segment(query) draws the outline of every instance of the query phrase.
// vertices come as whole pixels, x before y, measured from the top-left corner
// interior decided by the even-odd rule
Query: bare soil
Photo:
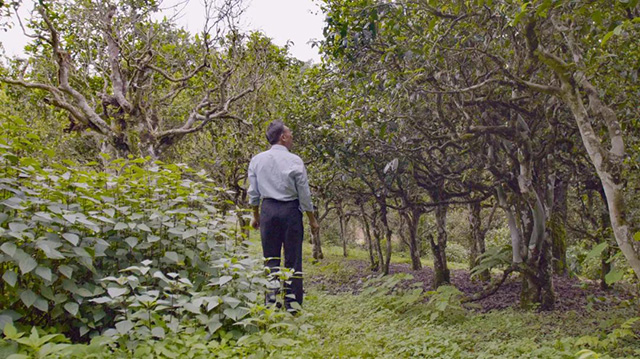
[[[554,276],[553,282],[556,296],[555,311],[565,312],[569,311],[584,312],[590,308],[602,310],[618,305],[623,301],[632,297],[627,291],[620,289],[602,290],[597,282],[589,281],[583,281],[575,277],[563,276]],[[371,271],[367,262],[360,260],[342,260],[340,266],[349,266],[348,270],[349,276],[340,278],[316,271],[305,279],[305,285],[331,294],[346,293],[357,293],[361,291],[365,282],[369,279],[380,275],[380,273]],[[521,283],[518,274],[512,274],[496,293],[486,298],[473,303],[469,308],[481,312],[505,309],[511,307],[518,308]],[[390,269],[391,274],[410,273],[414,278],[401,284],[406,287],[420,281],[424,290],[433,290],[433,282],[434,274],[432,268],[425,268],[414,272],[408,264],[391,264]],[[467,295],[473,294],[482,290],[487,283],[471,279],[469,270],[451,270],[451,284]]]

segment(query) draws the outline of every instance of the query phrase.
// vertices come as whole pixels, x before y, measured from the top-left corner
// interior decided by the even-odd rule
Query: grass
[[[581,343],[587,339],[579,339],[589,335],[597,339],[591,347],[594,351],[604,353],[613,358],[630,358],[640,356],[640,343],[627,339],[619,339],[616,345],[609,344],[602,348],[605,336],[599,334],[617,327],[634,312],[630,310],[618,310],[613,313],[595,312],[589,317],[581,317],[573,313],[553,313],[549,314],[508,310],[483,314],[468,314],[463,320],[447,322],[432,322],[429,318],[430,307],[422,303],[404,307],[385,306],[385,298],[376,296],[350,295],[327,295],[317,292],[309,295],[305,307],[313,314],[311,322],[314,328],[307,336],[301,349],[303,357],[318,358],[577,358],[576,353],[587,346]]]
[[[320,289],[307,285],[305,301],[306,322],[314,328],[298,335],[299,344],[286,357],[313,358],[535,358],[545,359],[568,358],[640,358],[640,346],[637,323],[624,330],[624,322],[638,316],[637,305],[616,308],[608,311],[588,310],[586,316],[573,311],[544,313],[511,309],[482,314],[467,312],[453,300],[441,300],[435,296],[435,304],[430,304],[418,297],[408,300],[414,293],[408,291],[394,295],[381,291],[366,292],[356,295],[345,293],[332,296]],[[359,248],[349,248],[349,258],[342,257],[342,247],[329,245],[323,248],[325,259],[314,263],[311,257],[311,247],[306,241],[303,249],[305,278],[320,275],[329,276],[343,281],[354,275],[355,266],[346,265],[346,261],[368,261],[368,252]],[[394,253],[392,263],[408,263],[410,259]],[[260,245],[253,235],[251,252],[260,255]],[[452,268],[464,268],[463,264],[452,264]],[[423,265],[430,266],[431,261],[423,260]],[[441,302],[444,308],[437,307]]]

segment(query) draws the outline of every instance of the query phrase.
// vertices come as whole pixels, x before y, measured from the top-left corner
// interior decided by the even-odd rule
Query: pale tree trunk
[[[601,187],[598,193],[603,203],[600,215],[600,232],[599,230],[600,243],[607,241],[610,227],[610,220],[606,197]],[[605,276],[611,271],[612,267],[611,262],[609,261],[613,253],[610,246],[609,246],[601,253],[600,260],[601,264],[600,275],[600,286],[603,290],[607,290],[611,289],[610,285],[606,282]]]
[[[519,123],[518,130],[522,143],[518,153],[520,168],[519,167],[518,183],[521,195],[529,210],[522,210],[523,216],[531,213],[531,233],[528,237],[526,263],[527,267],[524,272],[523,286],[521,296],[521,306],[527,308],[534,304],[539,303],[544,311],[553,309],[555,298],[555,294],[553,289],[551,241],[546,225],[549,213],[546,208],[541,196],[533,185],[533,144],[527,127],[519,124],[524,121],[518,118]]]
[[[576,29],[570,24],[559,25],[553,17],[550,19],[556,30],[562,34],[568,51],[567,55],[573,63],[568,64],[564,60],[544,48],[541,41],[530,42],[538,47],[530,49],[556,76],[560,83],[560,87],[542,85],[520,80],[521,84],[527,85],[530,89],[561,98],[568,106],[578,127],[583,144],[602,184],[608,205],[610,221],[614,236],[619,247],[636,276],[640,279],[640,250],[634,246],[632,235],[626,216],[627,209],[624,202],[624,180],[623,176],[625,147],[621,125],[614,110],[603,102],[598,91],[588,78],[584,71],[583,54],[574,37]],[[608,138],[608,149],[596,130],[591,125],[599,120],[606,127],[605,134]],[[536,38],[535,26],[528,26],[524,36]],[[588,111],[583,96],[588,98]],[[589,109],[594,115],[589,115]]]
[[[532,181],[533,177],[532,146],[531,140],[524,126],[519,126],[520,137],[523,142],[519,150],[519,169],[518,180],[519,192],[517,196],[515,205],[518,216],[520,228],[511,205],[508,202],[502,186],[497,187],[497,196],[500,205],[506,213],[512,241],[513,253],[513,263],[522,274],[522,289],[520,295],[520,305],[524,308],[529,308],[536,304],[540,304],[542,309],[548,310],[553,308],[555,297],[553,289],[552,274],[551,244],[546,225],[547,218],[544,203],[534,187]]]
[[[640,258],[638,251],[634,248],[632,234],[626,219],[626,209],[623,192],[624,180],[622,176],[624,153],[624,146],[622,131],[613,111],[601,102],[595,89],[582,74],[582,84],[587,90],[590,102],[590,107],[604,119],[607,126],[611,144],[610,150],[606,150],[597,135],[591,124],[589,116],[578,88],[564,88],[564,98],[569,106],[579,128],[583,143],[592,162],[603,187],[609,211],[609,217],[614,236],[619,247],[636,276],[640,279]],[[566,83],[566,87],[571,85]]]
[[[510,234],[512,249],[512,262],[515,264],[519,264],[523,262],[524,253],[522,235],[517,225],[517,222],[512,207],[508,203],[502,186],[497,186],[496,191],[500,206],[503,210],[507,218],[507,221]]]

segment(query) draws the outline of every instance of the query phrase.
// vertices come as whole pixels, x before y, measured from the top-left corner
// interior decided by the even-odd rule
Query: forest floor
[[[390,292],[366,290],[376,285],[384,285],[378,274],[369,270],[366,251],[352,249],[348,258],[344,258],[339,247],[323,247],[325,259],[314,263],[311,257],[309,244],[305,243],[304,258],[305,285],[304,320],[313,328],[298,337],[301,343],[295,357],[310,358],[553,358],[640,358],[640,343],[636,325],[626,331],[620,329],[628,319],[639,316],[637,301],[624,292],[616,290],[605,292],[599,289],[596,283],[563,277],[554,278],[557,300],[556,310],[550,312],[526,311],[518,309],[519,283],[515,278],[509,281],[494,295],[468,308],[456,307],[455,302],[437,310],[422,297],[418,301],[411,295],[416,287],[431,291],[432,275],[431,263],[425,260],[421,271],[412,271],[407,258],[393,255],[391,270],[392,274],[405,274],[398,284],[399,290]],[[468,272],[462,265],[452,263],[452,284],[465,293],[473,293],[481,288],[481,283],[470,280]],[[440,309],[440,315],[432,315]]]
[[[371,272],[369,261],[361,259],[351,259],[340,256],[330,255],[326,261],[313,264],[306,285],[330,294],[348,293],[359,294],[368,281],[379,276],[380,272]],[[563,312],[572,311],[583,313],[591,309],[606,310],[630,300],[632,296],[626,290],[619,288],[608,290],[601,289],[598,282],[578,279],[574,277],[556,275],[553,279],[556,300],[554,310]],[[469,309],[481,312],[488,312],[492,310],[518,307],[522,281],[514,274],[501,286],[496,293],[469,305]],[[426,291],[433,291],[434,273],[432,267],[425,265],[421,270],[413,271],[409,263],[390,263],[390,274],[410,274],[412,278],[402,281],[401,285],[406,288],[419,286]],[[472,279],[468,269],[451,269],[451,284],[468,296],[480,292],[488,283]]]

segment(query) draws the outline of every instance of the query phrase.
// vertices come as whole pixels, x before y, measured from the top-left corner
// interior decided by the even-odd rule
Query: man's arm
[[[302,168],[299,175],[296,179],[296,185],[298,192],[298,198],[300,202],[300,206],[301,210],[307,214],[311,228],[313,234],[315,235],[319,229],[319,225],[315,217],[314,208],[312,203],[311,196],[306,169],[303,163]]]
[[[315,216],[315,213],[311,211],[312,212],[306,212],[306,213],[308,217],[312,232],[313,235],[317,235],[319,231],[319,224]]]
[[[252,206],[253,212],[253,221],[252,219],[251,225],[254,229],[258,229],[260,226],[260,219],[259,206]]]
[[[253,219],[250,225],[255,229],[259,228],[260,224],[260,217],[259,208],[260,200],[261,196],[258,188],[257,176],[255,172],[255,166],[254,159],[252,159],[249,165],[248,172],[249,189],[248,191],[249,199],[249,203],[253,210]]]

